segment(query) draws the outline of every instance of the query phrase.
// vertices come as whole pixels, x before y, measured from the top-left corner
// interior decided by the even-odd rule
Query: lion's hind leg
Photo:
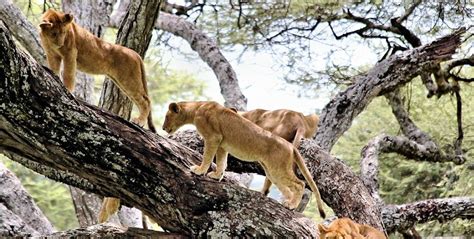
[[[304,191],[304,182],[297,178],[293,171],[292,167],[290,166],[281,168],[278,175],[271,175],[270,179],[277,187],[282,193],[284,197],[284,206],[290,209],[294,209],[297,208],[302,198]]]
[[[151,102],[149,98],[146,94],[141,94],[139,95],[134,97],[130,97],[133,102],[137,105],[139,112],[139,116],[132,119],[132,123],[133,122],[143,127],[146,125],[148,116],[151,112]]]

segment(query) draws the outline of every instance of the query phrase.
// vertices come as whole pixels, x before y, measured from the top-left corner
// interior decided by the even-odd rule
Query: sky
[[[271,110],[284,108],[302,112],[306,114],[314,113],[317,110],[321,110],[330,99],[330,94],[321,91],[319,99],[301,97],[298,91],[298,86],[293,85],[286,83],[283,79],[284,72],[279,69],[277,60],[270,53],[249,51],[241,56],[239,51],[221,51],[232,66],[237,76],[241,90],[248,100],[247,110],[251,110],[257,108],[261,108]],[[184,71],[191,74],[197,78],[206,82],[208,87],[204,94],[213,100],[223,103],[223,98],[221,94],[217,79],[212,70],[191,48],[187,42],[177,37],[173,37],[170,41],[171,45],[180,49],[180,51],[171,51],[164,49],[162,59],[165,65],[171,69],[179,71]],[[351,61],[353,66],[358,66],[372,64],[377,60],[375,55],[365,46],[361,45],[356,45],[352,50],[353,56]],[[263,184],[264,176],[255,175],[250,187],[255,190],[259,191]],[[327,45],[313,41],[311,49],[316,49],[322,53],[330,50]],[[273,186],[269,196],[276,199],[281,199],[281,193]],[[341,55],[335,54],[336,59],[346,57]],[[185,129],[195,128],[192,126],[182,127]]]
[[[241,90],[248,100],[247,110],[261,108],[271,110],[284,108],[302,112],[306,114],[313,113],[318,109],[322,109],[329,100],[330,94],[323,91],[317,93],[322,96],[317,99],[304,97],[299,94],[299,86],[289,84],[283,80],[284,72],[278,68],[278,63],[274,56],[265,52],[260,52],[248,51],[241,56],[240,51],[221,51],[232,66],[237,76]],[[180,71],[184,71],[191,74],[197,78],[206,82],[208,88],[205,92],[206,96],[223,104],[223,98],[221,94],[217,79],[210,67],[200,59],[198,55],[192,50],[187,42],[176,37],[173,37],[171,44],[178,47],[184,54],[177,51],[168,51],[163,48],[163,60],[169,68]],[[353,65],[373,64],[377,58],[365,46],[361,46],[353,51],[355,61]],[[329,51],[328,46],[315,42],[316,47],[311,47],[323,51]]]

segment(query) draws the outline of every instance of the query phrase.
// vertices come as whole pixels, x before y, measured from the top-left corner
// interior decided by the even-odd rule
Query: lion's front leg
[[[216,138],[206,139],[205,137],[204,142],[205,140],[204,149],[203,160],[200,166],[195,165],[190,168],[192,172],[196,174],[201,175],[207,172],[209,168],[210,167],[214,157],[215,156],[220,143],[220,140]]]
[[[55,74],[59,76],[60,70],[60,66],[62,58],[59,55],[46,51],[46,55],[49,67]]]
[[[77,50],[71,50],[70,54],[64,57],[64,63],[63,78],[63,82],[65,86],[68,90],[69,92],[73,92],[74,91],[75,83],[75,77],[77,61]]]
[[[216,179],[220,181],[222,178],[225,170],[227,166],[227,162],[228,152],[226,151],[221,147],[220,146],[217,150],[216,157],[216,162],[217,166],[216,171],[211,172],[206,175],[210,177]]]

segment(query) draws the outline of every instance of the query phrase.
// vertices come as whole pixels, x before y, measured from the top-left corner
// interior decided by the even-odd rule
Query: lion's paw
[[[282,203],[283,205],[283,206],[291,210],[295,209],[297,206],[297,204],[295,207],[294,202],[293,204],[290,200],[286,200]]]
[[[213,171],[207,174],[207,176],[211,178],[215,179],[219,181],[223,178],[223,173],[219,173],[215,171]]]
[[[133,118],[132,121],[133,123],[137,124],[141,127],[144,127],[146,122],[146,120],[141,120],[140,118],[136,117],[137,118]]]
[[[202,174],[206,173],[207,170],[202,169],[200,166],[196,165],[190,167],[191,172],[192,172],[198,175],[204,175]]]

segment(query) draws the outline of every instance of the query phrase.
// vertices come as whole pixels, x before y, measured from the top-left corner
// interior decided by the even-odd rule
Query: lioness
[[[202,165],[191,166],[191,171],[199,175],[207,172],[215,155],[216,157],[217,170],[206,174],[210,177],[220,181],[227,166],[227,157],[229,153],[242,160],[252,162],[258,162],[264,168],[266,176],[275,184],[282,193],[285,199],[283,204],[290,209],[296,208],[301,200],[304,188],[304,182],[296,177],[293,168],[294,163],[298,166],[316,197],[317,205],[320,214],[324,219],[325,215],[318,189],[298,150],[289,142],[261,128],[230,109],[226,108],[215,102],[188,102],[170,103],[162,129],[171,134],[185,124],[194,124],[204,140],[204,151]]]
[[[319,237],[322,239],[368,239],[386,239],[385,235],[381,232],[374,228],[368,225],[363,224],[359,224],[355,222],[348,218],[339,218],[334,221],[327,227],[321,224],[318,224],[318,228],[320,233]]]
[[[292,142],[296,149],[298,149],[302,138],[311,138],[316,132],[318,128],[319,118],[316,114],[312,114],[306,116],[299,112],[285,109],[274,110],[272,111],[261,109],[256,109],[245,112],[238,112],[240,115],[256,124],[266,130],[285,139],[289,142]],[[264,195],[268,195],[272,182],[266,177],[261,191]]]
[[[152,122],[151,107],[150,100],[148,96],[144,66],[141,57],[134,51],[128,48],[118,45],[105,42],[73,22],[73,15],[67,14],[50,9],[43,14],[40,25],[40,36],[42,45],[46,53],[48,64],[54,73],[59,75],[61,62],[63,62],[63,72],[62,76],[64,84],[71,93],[74,89],[75,77],[76,68],[84,72],[92,74],[103,74],[109,76],[120,89],[138,106],[139,112],[139,116],[131,120],[143,127],[148,120],[148,126],[151,131],[156,132],[155,128]]]

